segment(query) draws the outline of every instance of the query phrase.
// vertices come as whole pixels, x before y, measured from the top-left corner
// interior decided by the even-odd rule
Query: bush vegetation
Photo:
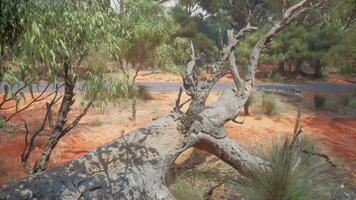
[[[256,103],[261,99],[263,93],[258,91],[254,91],[248,98],[244,106],[245,114],[245,115],[249,115],[250,113],[250,107],[254,105]]]
[[[283,106],[281,99],[278,95],[274,94],[264,94],[262,97],[262,102],[263,112],[268,115],[278,115],[282,113],[284,109]]]
[[[201,194],[200,195],[196,189],[197,188],[192,187],[192,185],[183,181],[182,180],[179,184],[175,184],[170,187],[170,191],[177,200],[203,200],[203,198]]]
[[[319,199],[323,194],[315,190],[317,189],[316,185],[320,186],[324,184],[319,180],[326,177],[326,162],[317,157],[304,153],[303,150],[307,150],[309,152],[315,152],[317,147],[311,140],[303,138],[300,142],[301,151],[294,148],[290,148],[291,140],[287,138],[280,144],[275,143],[270,151],[262,154],[263,158],[270,163],[270,167],[260,167],[253,170],[253,177],[245,178],[240,183],[242,187],[241,192],[251,199],[262,200],[296,200]]]
[[[355,112],[356,106],[356,93],[354,92],[341,92],[337,93],[331,94],[326,93],[322,94],[318,93],[313,96],[313,108],[318,111],[329,111],[342,113],[346,114],[352,112],[350,113]],[[306,97],[304,101],[304,106],[308,106],[308,100]]]
[[[314,106],[316,110],[321,110],[324,106],[326,101],[326,97],[325,97],[321,95],[318,94],[314,96]]]
[[[107,79],[97,76],[92,76],[89,74],[87,84],[83,86],[82,95],[83,100],[89,99],[93,96],[96,96],[96,101],[94,102],[94,106],[103,108],[111,103],[117,105],[123,101],[131,100],[135,98],[139,100],[146,100],[150,98],[148,91],[145,87],[137,85],[133,83],[128,81],[124,76],[120,75],[113,78]]]

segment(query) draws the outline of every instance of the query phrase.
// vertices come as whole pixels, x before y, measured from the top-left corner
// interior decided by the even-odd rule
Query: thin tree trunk
[[[322,67],[321,63],[319,59],[316,59],[314,62],[314,66],[315,70],[314,77],[320,79],[318,78],[322,78],[323,74],[322,73]]]
[[[285,61],[283,58],[283,60],[279,62],[278,69],[278,70],[280,73],[284,73],[285,67]]]
[[[69,70],[70,64],[66,62],[64,65],[65,71],[65,86],[63,99],[58,113],[58,118],[50,137],[38,159],[37,159],[33,168],[33,173],[37,173],[45,170],[46,169],[52,152],[55,147],[61,138],[65,133],[63,132],[64,126],[67,120],[68,113],[69,113],[74,102],[74,97],[75,95],[74,90],[76,82],[75,78],[72,78],[70,74],[69,75]]]
[[[246,116],[250,115],[250,107],[249,103],[245,103],[244,108],[244,112]]]
[[[302,59],[298,59],[298,60],[295,66],[295,73],[296,75],[300,75],[302,72],[302,67],[304,60]]]

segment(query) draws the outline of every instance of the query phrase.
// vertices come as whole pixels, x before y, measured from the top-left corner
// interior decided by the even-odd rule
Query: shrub
[[[197,191],[190,184],[183,181],[178,181],[180,182],[173,185],[169,188],[173,196],[178,200],[198,200],[203,199],[201,195],[199,195]]]
[[[93,126],[102,126],[103,124],[103,122],[99,119],[95,118],[97,119],[94,119],[94,121],[92,123]]]
[[[84,85],[82,95],[82,99],[90,99],[95,96],[94,106],[100,107],[104,107],[111,103],[115,105],[122,103],[123,100],[126,101],[134,99],[149,99],[150,96],[146,88],[142,86],[138,86],[135,84],[127,80],[124,76],[120,75],[116,77],[108,79],[101,77],[89,74],[87,78],[90,79],[87,81],[89,84]]]
[[[249,110],[250,112],[250,107],[257,102],[258,102],[259,99],[261,99],[262,93],[258,91],[254,91],[248,98],[244,106],[245,115],[249,115],[250,114]]]
[[[348,106],[351,102],[353,99],[353,94],[349,92],[343,92],[340,96],[340,103],[344,106]]]
[[[297,151],[293,148],[290,148],[290,141],[287,137],[282,144],[274,144],[270,152],[263,154],[263,158],[270,163],[269,167],[259,167],[252,170],[253,177],[244,178],[242,182],[240,183],[242,187],[241,192],[252,199],[261,200],[295,200],[316,199],[315,195],[320,195],[320,193],[313,191],[316,190],[316,185],[321,186],[321,178],[325,178],[325,163],[317,157],[304,153],[301,151]],[[308,140],[302,139],[300,143],[301,149],[315,152],[315,145]]]
[[[0,129],[4,127],[5,125],[5,119],[0,116]]]
[[[277,72],[273,72],[270,77],[271,81],[274,82],[282,82],[284,81],[284,77],[283,76],[280,72],[276,71]]]
[[[263,112],[268,115],[277,115],[281,113],[283,109],[281,98],[277,95],[273,94],[264,94],[262,98],[262,102]]]
[[[356,109],[356,99],[353,99],[353,101],[352,99],[348,105],[348,107],[352,109]]]
[[[323,95],[316,94],[314,97],[314,106],[316,110],[321,110],[324,106],[326,101],[326,97],[322,96]]]

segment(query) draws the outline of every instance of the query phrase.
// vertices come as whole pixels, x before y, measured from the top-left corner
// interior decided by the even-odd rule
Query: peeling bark
[[[176,158],[186,148],[182,148],[184,140],[184,136],[178,132],[180,122],[179,118],[180,114],[171,114],[157,119],[148,125],[125,135],[109,143],[70,162],[49,170],[29,176],[15,183],[3,187],[0,191],[0,199],[11,199],[15,200],[30,199],[174,199],[165,185],[164,180],[165,174]]]

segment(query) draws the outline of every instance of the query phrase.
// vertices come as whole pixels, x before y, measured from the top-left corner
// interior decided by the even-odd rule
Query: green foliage
[[[55,83],[61,81],[63,72],[63,66],[66,65],[70,68],[70,75],[73,77],[79,77],[84,71],[80,69],[83,59],[90,56],[89,54],[95,54],[98,44],[104,43],[113,17],[112,12],[104,10],[98,1],[83,1],[79,2],[71,0],[55,1],[24,1],[16,0],[17,4],[13,6],[12,1],[5,1],[0,2],[6,9],[1,11],[7,13],[6,8],[13,8],[16,16],[1,18],[1,27],[10,24],[11,32],[16,32],[11,43],[1,40],[0,73],[1,82],[3,83],[5,92],[5,97],[3,101],[10,97],[17,105],[24,96],[22,92],[15,93],[16,89],[23,86],[27,87],[33,97],[33,84],[38,84],[40,80],[44,80]],[[8,34],[2,30],[1,34]]]
[[[4,127],[5,125],[5,118],[4,120],[1,116],[0,119],[0,129]]]
[[[13,135],[11,132],[7,132],[5,136],[6,136],[6,138],[8,141],[12,139],[11,138],[13,137]]]
[[[183,57],[188,48],[188,41],[182,41],[183,38],[178,39],[175,35],[179,28],[171,16],[164,13],[164,9],[157,2],[146,0],[130,1],[132,0],[125,0],[120,2],[122,8],[122,12],[117,13],[116,24],[112,24],[109,38],[110,52],[113,58],[116,62],[117,67],[126,73],[132,69],[136,70],[140,69],[157,68],[166,69],[169,71],[179,71],[176,60],[182,61]]]
[[[248,98],[246,102],[244,107],[245,111],[245,114],[250,114],[249,111],[251,106],[252,106],[256,103],[262,99],[262,97],[263,93],[258,91],[253,91],[251,95]]]
[[[15,45],[16,41],[23,31],[23,28],[21,24],[23,19],[22,17],[26,11],[24,4],[24,0],[2,0],[0,3],[0,50],[1,54],[0,61],[8,59],[11,54],[11,48]]]
[[[356,98],[354,98],[349,102],[348,107],[352,109],[356,109]]]
[[[43,71],[50,81],[57,81],[59,75],[66,61],[73,68],[72,75],[76,77],[75,72],[81,63],[82,59],[87,56],[88,52],[97,46],[102,40],[107,32],[110,19],[108,14],[96,3],[92,3],[86,2],[78,3],[71,0],[65,0],[63,1],[54,1],[50,3],[46,3],[41,1],[31,1],[28,5],[23,24],[25,31],[19,40],[18,45],[18,50],[21,57],[21,61],[34,67],[28,68],[29,72],[34,71],[33,76],[38,75],[42,75],[40,69],[44,67]]]
[[[352,102],[354,95],[350,92],[345,92],[341,94],[340,97],[340,102],[343,106],[347,106]]]
[[[92,123],[92,125],[98,127],[103,125],[103,122],[99,119],[96,118]]]
[[[172,15],[175,21],[180,25],[180,29],[177,31],[176,35],[181,38],[185,38],[185,39],[193,42],[195,48],[197,53],[204,53],[205,55],[201,60],[201,64],[206,64],[217,60],[218,52],[218,42],[217,44],[218,36],[218,30],[222,25],[215,20],[216,19],[209,18],[209,20],[203,20],[202,16],[196,15],[198,16],[192,16],[184,7],[178,6],[172,10]],[[183,3],[183,5],[188,4],[188,2]],[[188,58],[190,54],[188,50]]]
[[[82,93],[82,99],[86,100],[90,99],[95,98],[94,106],[103,107],[107,106],[108,104],[112,103],[116,105],[123,101],[129,100],[135,98],[142,99],[146,99],[150,98],[148,91],[144,87],[135,85],[131,82],[128,82],[126,77],[122,75],[119,75],[115,77],[109,78],[111,79],[106,79],[102,77],[88,73],[86,78],[87,78],[86,84],[83,86]]]
[[[246,102],[246,104],[250,105],[250,106],[258,102],[262,97],[263,93],[259,91],[254,91],[248,98]]]
[[[264,94],[262,97],[262,104],[263,112],[268,115],[277,115],[281,114],[284,108],[283,107],[281,99],[278,95],[274,94]]]
[[[282,61],[288,61],[294,63],[295,63],[300,59],[301,59],[305,58],[308,54],[308,43],[305,42],[305,38],[307,37],[307,32],[303,26],[292,26],[286,30],[276,36],[276,37],[273,41],[270,48],[272,52],[269,52],[271,61],[275,63],[278,63]]]
[[[335,67],[340,68],[341,73],[346,75],[351,76],[356,73],[356,35],[354,34],[356,30],[356,26],[354,26],[348,29],[343,32],[342,33],[342,41],[330,48],[330,49],[323,58],[323,63],[324,63],[329,67]]]
[[[191,184],[187,183],[186,183],[183,181],[182,180],[179,184],[175,184],[171,187],[169,189],[173,196],[178,200],[201,200],[203,199],[201,195],[199,195],[195,188],[192,188]]]
[[[241,42],[237,47],[237,48],[235,51],[238,57],[237,61],[242,65],[245,66],[248,64],[250,53],[253,47],[258,41],[265,32],[266,30],[266,28],[261,28],[260,30],[247,35]],[[264,55],[262,55],[260,59],[263,61],[265,60]]]
[[[327,98],[321,95],[317,94],[314,96],[314,106],[316,110],[321,110],[325,105],[326,99]]]
[[[298,152],[295,148],[290,148],[291,140],[287,138],[281,144],[275,143],[270,151],[263,153],[263,158],[269,163],[268,167],[263,166],[253,169],[252,176],[244,179],[241,184],[243,188],[242,192],[252,199],[259,200],[295,200],[316,199],[317,194],[315,185],[320,186],[324,184],[320,179],[326,177],[325,172],[325,162],[317,157],[304,153],[303,150],[307,150],[309,152],[317,152],[317,147],[315,143],[308,139],[302,138],[299,145],[302,150]]]

